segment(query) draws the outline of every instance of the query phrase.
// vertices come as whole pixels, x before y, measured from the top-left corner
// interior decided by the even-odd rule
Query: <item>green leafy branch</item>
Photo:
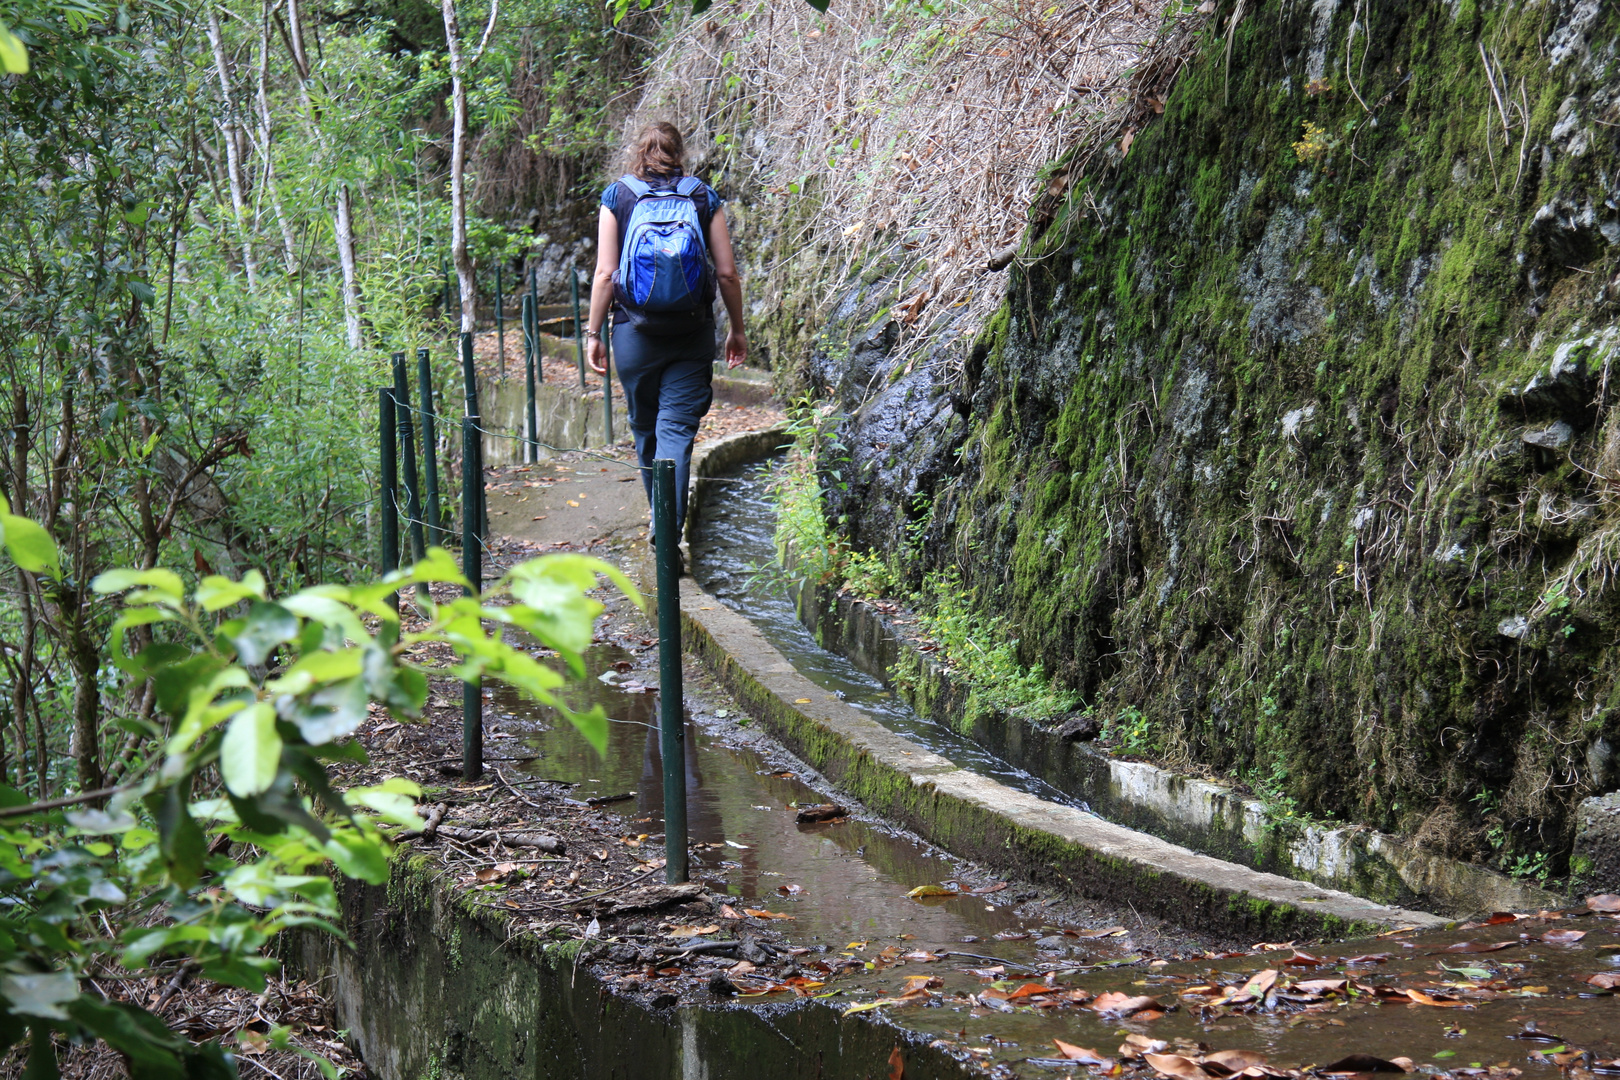
[[[276,963],[263,949],[278,932],[299,925],[337,932],[337,892],[323,869],[329,863],[347,876],[378,884],[386,881],[390,846],[378,822],[418,828],[416,785],[399,778],[338,792],[326,772],[329,762],[367,760],[352,736],[376,701],[401,718],[420,714],[430,673],[496,678],[563,713],[602,752],[608,724],[600,708],[575,713],[555,695],[569,678],[504,639],[509,626],[555,650],[578,678],[601,604],[589,595],[604,574],[639,603],[641,599],[620,572],[597,559],[550,555],[515,567],[483,595],[475,595],[448,552],[434,548],[424,560],[377,583],[357,586],[321,585],[272,599],[256,570],[237,580],[208,575],[188,591],[179,575],[167,569],[110,571],[92,582],[100,595],[122,594],[124,607],[112,630],[114,663],[131,679],[151,682],[160,719],[120,719],[148,753],[134,780],[118,789],[32,805],[14,788],[0,786],[0,1053],[29,1036],[28,1079],[56,1077],[54,1038],[103,1040],[123,1054],[135,1079],[232,1077],[235,1065],[219,1045],[194,1046],[144,1009],[81,988],[90,973],[147,968],[161,957],[182,956],[215,981],[259,990]],[[25,572],[60,576],[59,558],[49,533],[0,502],[0,545]],[[416,584],[451,584],[464,595],[431,607],[424,628],[405,634],[389,599]],[[412,651],[431,642],[450,647],[456,661],[437,670],[410,660]]]

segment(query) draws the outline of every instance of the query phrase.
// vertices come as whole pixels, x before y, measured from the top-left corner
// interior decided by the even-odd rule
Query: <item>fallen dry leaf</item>
[[[1097,997],[1088,1007],[1100,1013],[1121,1016],[1128,1016],[1149,1009],[1158,1009],[1162,1008],[1155,998],[1147,996],[1132,996],[1117,992],[1108,992]]]
[[[1529,940],[1552,944],[1573,944],[1585,937],[1588,931],[1569,929],[1553,929],[1548,930],[1537,936],[1528,938]]]
[[[1387,1060],[1371,1055],[1358,1053],[1349,1055],[1331,1064],[1319,1067],[1316,1071],[1330,1075],[1343,1075],[1353,1073],[1402,1073],[1412,1071],[1412,1065],[1408,1059]]]
[[[1291,989],[1300,993],[1318,995],[1345,989],[1348,980],[1341,978],[1325,978],[1323,979],[1303,980],[1292,985]]]
[[[1238,992],[1231,997],[1230,1002],[1238,1003],[1250,1000],[1263,1000],[1276,983],[1279,972],[1274,969],[1263,969],[1250,978]]]
[[[744,909],[744,914],[751,917],[769,920],[785,920],[792,921],[797,917],[789,915],[776,913],[761,909]]]
[[[1620,912],[1620,895],[1612,894],[1601,894],[1586,898],[1585,903],[1589,909],[1596,912]]]
[[[1097,1051],[1080,1047],[1058,1039],[1052,1039],[1053,1043],[1063,1058],[1082,1064],[1098,1066],[1110,1070],[1114,1064],[1112,1060],[1102,1056]]]
[[[903,1080],[904,1074],[904,1059],[900,1048],[897,1043],[892,1050],[889,1059],[889,1080]]]
[[[907,896],[916,899],[931,897],[948,897],[960,895],[959,890],[939,885],[930,884],[916,887],[907,892]]]
[[[1409,989],[1405,991],[1409,999],[1418,1004],[1438,1007],[1461,1008],[1472,1008],[1472,1004],[1452,998],[1431,996],[1420,990]]]
[[[1232,1073],[1238,1073],[1253,1068],[1258,1068],[1268,1065],[1268,1060],[1265,1056],[1251,1051],[1239,1050],[1223,1050],[1204,1055],[1200,1060],[1200,1064],[1206,1066],[1214,1064]]]
[[[1613,989],[1620,988],[1620,972],[1610,972],[1591,975],[1585,981],[1589,984],[1602,989]]]
[[[677,938],[693,937],[718,932],[720,928],[718,925],[699,926],[691,925],[675,926],[666,936]]]
[[[1127,1033],[1124,1041],[1117,1051],[1122,1058],[1129,1060],[1140,1058],[1144,1053],[1158,1053],[1168,1049],[1168,1043],[1162,1040],[1153,1039],[1139,1034]]]
[[[1176,1080],[1208,1080],[1208,1075],[1195,1060],[1179,1054],[1163,1053],[1149,1053],[1143,1055],[1144,1060],[1157,1072],[1164,1076],[1172,1077]]]
[[[1515,946],[1519,943],[1513,939],[1499,942],[1482,943],[1465,941],[1455,943],[1441,950],[1428,952],[1424,955],[1434,956],[1463,953],[1483,953],[1497,951]]]

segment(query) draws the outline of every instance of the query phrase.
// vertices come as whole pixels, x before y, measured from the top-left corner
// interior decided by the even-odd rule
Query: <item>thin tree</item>
[[[476,297],[472,263],[467,247],[467,224],[465,170],[467,153],[468,111],[465,78],[486,48],[495,24],[498,11],[498,0],[492,0],[488,21],[478,47],[470,61],[464,63],[457,15],[454,0],[441,0],[452,86],[453,127],[451,165],[452,251],[461,297],[461,328],[464,333],[475,330]]]
[[[216,73],[219,84],[223,117],[220,128],[225,146],[228,183],[232,210],[242,248],[249,289],[257,291],[257,270],[245,207],[245,187],[242,172],[238,112],[231,84],[231,67],[225,49],[217,8],[211,4],[208,15],[208,33],[214,56]]]

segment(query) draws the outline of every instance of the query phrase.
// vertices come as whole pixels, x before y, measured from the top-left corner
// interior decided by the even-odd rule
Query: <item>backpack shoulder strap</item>
[[[690,198],[696,195],[704,186],[702,181],[695,177],[683,176],[676,185],[675,189],[678,194]]]
[[[621,177],[619,182],[625,186],[639,199],[644,197],[651,192],[652,188],[646,182],[628,173]]]

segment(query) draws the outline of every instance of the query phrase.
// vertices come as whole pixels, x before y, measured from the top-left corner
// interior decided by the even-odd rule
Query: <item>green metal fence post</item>
[[[471,333],[463,332],[459,339],[465,387],[465,413],[462,426],[462,471],[463,475],[462,552],[463,573],[470,584],[469,595],[482,589],[482,539],[484,535],[482,445]],[[483,773],[482,677],[478,676],[463,685],[463,778],[476,781]]]
[[[393,355],[394,396],[398,433],[398,445],[401,452],[402,476],[412,561],[420,561],[426,553],[421,495],[416,465],[414,428],[405,353],[396,351]]]
[[[582,332],[578,275],[577,267],[570,267],[571,296],[573,311],[573,329],[581,388],[586,387],[586,368]]]
[[[474,514],[474,526],[477,537],[488,538],[487,508],[484,491],[482,421],[475,424],[476,476],[478,481],[475,488],[476,500],[470,511]],[[473,349],[473,336],[469,331],[460,334],[460,350],[466,394],[466,415],[479,419],[480,414]]]
[[[666,882],[676,884],[688,881],[687,808],[684,733],[684,703],[679,588],[680,568],[676,520],[675,463],[669,459],[658,459],[653,464],[654,518],[660,673],[660,747],[663,777],[666,867]]]
[[[525,342],[525,360],[526,392],[523,424],[524,458],[530,462],[538,461],[538,444],[536,398],[536,370],[538,366],[539,343],[535,308],[532,296],[524,294],[521,311]]]
[[[496,290],[495,315],[498,338],[498,370],[500,378],[504,381],[505,375],[504,303],[504,298],[502,266],[498,260],[495,268]]]
[[[614,441],[612,387],[612,363],[611,326],[604,325],[602,339],[607,356],[607,361],[603,375],[604,407],[604,424],[605,446],[611,447]]]
[[[423,465],[425,484],[427,543],[431,546],[442,546],[445,542],[445,532],[440,514],[434,398],[429,349],[418,348],[417,357],[422,423]]]
[[[398,568],[399,547],[396,462],[397,458],[394,387],[378,387],[380,448],[381,540],[380,563],[382,573],[386,575]],[[397,610],[397,593],[391,596],[390,603]]]

